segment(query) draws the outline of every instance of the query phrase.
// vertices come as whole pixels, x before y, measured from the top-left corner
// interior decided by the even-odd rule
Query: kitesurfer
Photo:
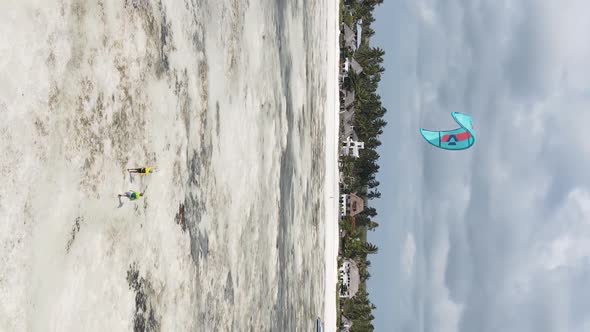
[[[138,173],[142,175],[146,175],[157,171],[157,168],[153,167],[144,167],[142,168],[134,168],[128,169],[126,170],[130,173]]]
[[[129,198],[130,201],[136,200],[143,196],[144,194],[143,192],[139,193],[139,192],[132,191],[128,191],[127,193],[121,194],[118,195],[119,199],[124,196],[125,197]]]

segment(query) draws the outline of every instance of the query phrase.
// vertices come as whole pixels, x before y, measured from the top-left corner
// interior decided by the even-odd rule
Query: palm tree
[[[365,250],[366,248],[366,253],[369,254],[374,254],[378,252],[378,247],[375,245],[369,242],[365,242],[364,245]]]
[[[367,226],[369,230],[375,230],[378,226],[379,228],[379,224],[376,222],[371,220],[368,225],[369,226]]]

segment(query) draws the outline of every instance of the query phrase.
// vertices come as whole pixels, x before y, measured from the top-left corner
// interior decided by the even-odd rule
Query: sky
[[[377,331],[488,332],[590,331],[590,165],[590,143],[585,139],[590,125],[590,2],[586,0],[386,0],[375,12],[373,45],[385,49],[385,71],[379,91],[386,109],[388,124],[381,138],[379,182],[382,198],[368,203],[377,208],[380,227],[368,239],[379,246],[379,254],[371,256],[371,278],[368,283],[372,301],[376,306],[374,325]],[[454,129],[456,125],[449,114],[452,110],[472,115],[477,141],[471,149],[458,152],[440,150],[424,142],[418,131],[420,127],[434,130]]]

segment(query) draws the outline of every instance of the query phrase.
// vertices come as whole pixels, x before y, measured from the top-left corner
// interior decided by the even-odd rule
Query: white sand
[[[126,277],[132,263],[144,283],[144,292],[162,331],[205,330],[235,330],[236,326],[268,331],[280,286],[284,291],[283,306],[292,310],[286,316],[301,317],[312,301],[320,309],[321,295],[294,285],[308,281],[311,267],[320,266],[316,238],[304,227],[290,227],[283,247],[294,251],[287,261],[284,285],[278,283],[277,225],[279,206],[280,155],[286,146],[287,121],[276,32],[273,3],[252,2],[247,9],[232,1],[207,1],[195,8],[173,5],[173,1],[164,1],[162,8],[150,1],[130,0],[125,8],[121,2],[14,0],[0,2],[0,27],[5,37],[0,43],[0,144],[0,251],[0,331],[130,331],[137,315],[136,294]],[[325,18],[326,32],[327,90],[333,93],[324,106],[326,119],[325,256],[324,319],[326,331],[335,331],[338,228],[337,130],[338,120],[338,2],[333,1]],[[303,14],[295,5],[285,8],[286,55],[293,54],[290,86],[294,106],[303,104],[306,60],[302,54]],[[303,157],[295,162],[293,179],[293,220],[308,219],[302,194],[310,177],[311,144],[293,132],[293,155]],[[190,236],[174,219],[189,189],[205,201],[192,248]],[[123,169],[149,162],[159,165],[160,173],[130,182]],[[119,206],[116,195],[129,189],[147,191],[140,201]],[[187,186],[193,155],[199,168],[196,188]],[[162,46],[159,24],[167,17],[169,42]],[[314,316],[297,321],[298,326],[312,325]],[[294,124],[304,117],[304,112],[292,112]],[[193,248],[201,256],[197,263],[191,255]],[[277,316],[285,325],[294,323]],[[209,151],[202,157],[193,151]]]
[[[326,159],[325,198],[326,205],[325,214],[325,274],[324,315],[323,319],[325,331],[336,331],[337,313],[336,303],[337,289],[337,262],[339,239],[338,219],[339,220],[338,208],[339,182],[338,159],[339,100],[338,88],[339,48],[339,32],[338,1],[334,1],[333,12],[328,14],[328,21],[332,23],[328,28],[328,56],[327,91],[333,95],[328,96],[325,115],[326,127],[326,138],[325,155]]]

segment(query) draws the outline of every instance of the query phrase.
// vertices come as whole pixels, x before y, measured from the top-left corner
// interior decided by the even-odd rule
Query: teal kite
[[[468,115],[457,112],[452,112],[451,114],[453,118],[460,126],[460,128],[444,131],[431,131],[420,128],[420,131],[425,140],[429,143],[439,148],[447,150],[464,150],[470,148],[475,142],[475,135],[473,131],[472,118]]]

